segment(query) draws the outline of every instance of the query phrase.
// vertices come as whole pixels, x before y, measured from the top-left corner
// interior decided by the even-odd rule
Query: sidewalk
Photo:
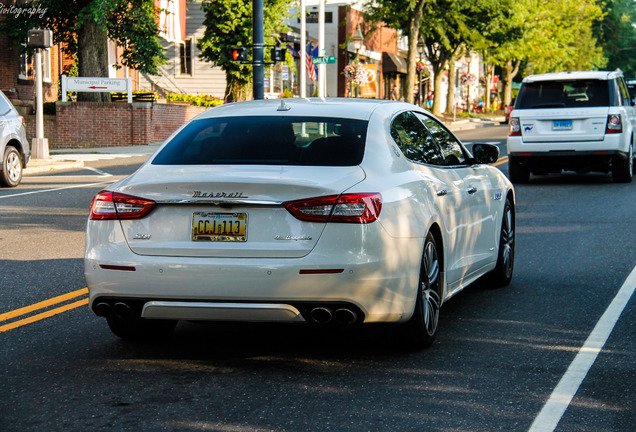
[[[57,149],[51,150],[50,158],[46,159],[31,159],[23,173],[25,176],[44,173],[52,171],[77,168],[81,168],[85,166],[85,162],[99,160],[123,158],[137,156],[150,156],[163,143],[150,143],[152,144],[138,146],[104,147],[73,149]],[[504,121],[504,117],[482,118],[469,118],[457,117],[454,121],[448,118],[443,119],[447,127],[452,131],[466,130],[499,125]]]
[[[98,160],[113,159],[141,156],[150,156],[162,143],[153,143],[148,145],[113,147],[104,147],[73,149],[52,149],[49,159],[31,159],[23,173],[24,176],[44,173],[52,171],[77,168],[81,168],[85,166],[85,162]]]

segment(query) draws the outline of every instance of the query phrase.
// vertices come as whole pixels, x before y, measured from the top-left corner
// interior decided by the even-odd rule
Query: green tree
[[[441,93],[443,73],[447,65],[454,69],[454,62],[456,57],[467,50],[475,50],[486,54],[489,48],[496,46],[502,36],[499,30],[509,17],[509,0],[430,0],[424,9],[423,18],[421,22],[421,34],[427,48],[427,57],[433,69],[435,91],[433,105],[433,113],[437,115],[441,114]],[[447,110],[452,109],[454,97],[448,97]],[[454,93],[454,81],[449,79],[449,94]]]
[[[522,64],[526,64],[525,74],[561,71],[584,70],[604,67],[606,63],[601,47],[594,35],[593,30],[604,14],[596,0],[557,0],[552,2],[532,0],[517,0],[512,3],[513,11],[510,18],[510,26],[503,30],[511,32],[491,53],[494,62],[502,67],[502,80],[504,87],[503,103],[510,104],[513,78],[517,75]]]
[[[407,73],[405,82],[406,94],[406,101],[413,104],[414,98],[412,88],[414,88],[416,75],[417,49],[417,44],[420,37],[420,24],[422,20],[424,7],[429,0],[375,0],[365,4],[368,19],[373,22],[384,22],[391,28],[402,31],[408,38]]]
[[[636,27],[634,26],[636,22],[636,6],[633,0],[607,0],[601,5],[605,16],[594,28],[594,32],[603,48],[604,53],[608,60],[607,69],[612,70],[620,68],[628,78],[636,78]]]
[[[226,83],[225,100],[230,101],[246,100],[250,94],[249,84],[252,80],[252,66],[248,64],[242,64],[231,59],[231,47],[252,47],[252,0],[204,0],[202,4],[205,15],[204,25],[205,29],[203,38],[199,40],[198,47],[201,51],[200,57],[221,68],[226,73]],[[287,30],[284,20],[287,16],[289,6],[287,0],[264,0],[264,23],[265,45],[273,45],[276,41],[275,35]]]
[[[121,61],[118,67],[124,66],[152,74],[157,73],[157,67],[167,60],[159,41],[159,32],[153,0],[33,0],[20,8],[34,8],[42,13],[6,14],[0,25],[0,32],[8,35],[18,42],[26,41],[28,30],[35,27],[47,28],[52,30],[55,43],[63,42],[65,53],[70,55],[77,54],[79,76],[108,76],[107,39],[114,40],[123,50]],[[111,97],[106,93],[78,93],[78,99],[90,101],[108,101]]]

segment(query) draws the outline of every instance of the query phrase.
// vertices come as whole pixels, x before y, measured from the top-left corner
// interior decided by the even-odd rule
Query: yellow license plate
[[[218,241],[222,242],[233,241],[246,241],[247,225],[247,213],[224,213],[202,212],[194,212],[192,222],[192,241]]]

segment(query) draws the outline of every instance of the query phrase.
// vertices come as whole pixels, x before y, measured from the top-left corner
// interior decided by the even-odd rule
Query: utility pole
[[[300,89],[300,98],[306,98],[307,74],[307,58],[306,43],[307,45],[306,36],[306,11],[305,0],[300,0],[300,10],[301,16],[300,31],[301,43],[300,58],[300,83],[299,81]]]
[[[264,62],[264,5],[263,0],[253,0],[253,100],[264,99],[264,79],[265,75]]]

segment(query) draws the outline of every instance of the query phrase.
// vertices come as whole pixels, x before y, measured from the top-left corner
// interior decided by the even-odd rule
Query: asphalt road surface
[[[162,342],[137,344],[122,342],[109,331],[105,321],[89,312],[83,272],[84,232],[90,200],[102,187],[134,171],[140,160],[124,159],[72,171],[27,177],[17,189],[0,189],[0,431],[214,431],[225,432],[300,431],[557,431],[566,432],[633,431],[636,424],[636,351],[635,302],[631,294],[636,284],[636,184],[612,184],[609,176],[599,174],[534,177],[529,184],[517,186],[517,236],[515,273],[511,286],[496,290],[476,283],[443,306],[438,338],[430,350],[405,352],[392,342],[390,328],[379,326],[340,330],[326,330],[300,326],[205,324],[180,323],[172,338]],[[502,149],[499,168],[506,173],[505,127],[492,127],[457,133],[466,143],[494,142]]]

